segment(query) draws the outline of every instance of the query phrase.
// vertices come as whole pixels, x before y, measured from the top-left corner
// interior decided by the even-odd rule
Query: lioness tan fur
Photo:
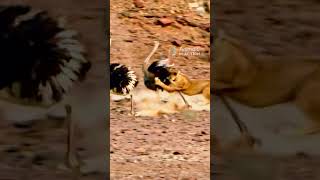
[[[171,84],[167,85],[162,82],[161,82],[159,78],[155,78],[155,84],[160,86],[165,90],[169,92],[179,91],[183,93],[184,94],[191,96],[193,95],[202,94],[208,101],[210,104],[210,80],[194,79],[190,79],[184,74],[179,71],[172,71],[169,78]]]
[[[220,31],[217,37],[214,41],[214,76],[213,93],[218,95],[222,94],[245,105],[257,108],[269,106],[292,101],[304,112],[306,116],[314,122],[312,127],[305,129],[304,133],[313,133],[320,132],[320,96],[316,93],[320,92],[320,57],[271,57],[259,58],[249,51],[245,44],[231,37]]]

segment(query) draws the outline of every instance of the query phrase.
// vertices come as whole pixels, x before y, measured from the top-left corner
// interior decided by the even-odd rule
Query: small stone
[[[184,153],[179,151],[175,151],[174,150],[173,155],[182,155]]]
[[[135,6],[135,7],[139,8],[143,8],[144,6],[143,1],[139,0],[133,0],[133,2]]]
[[[167,26],[171,25],[174,21],[173,19],[167,18],[162,18],[158,20],[158,24],[160,24],[162,26]]]
[[[207,132],[203,131],[201,131],[201,134],[206,135],[207,135]]]
[[[183,44],[182,43],[180,40],[174,39],[170,42],[174,45],[179,47]]]

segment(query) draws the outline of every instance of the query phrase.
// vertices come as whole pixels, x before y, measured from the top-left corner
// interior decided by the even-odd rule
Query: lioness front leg
[[[313,134],[320,133],[320,96],[316,95],[315,92],[319,92],[320,90],[320,86],[318,77],[314,79],[312,79],[305,83],[305,85],[298,91],[295,102],[298,107],[302,110],[307,117],[308,118],[312,120],[313,124],[310,128],[304,129],[304,134]]]
[[[208,101],[210,104],[210,86],[206,87],[205,87],[202,92],[203,95]]]
[[[157,77],[155,79],[155,84],[161,87],[165,90],[169,92],[180,91],[181,89],[182,88],[177,88],[169,86],[165,84]]]

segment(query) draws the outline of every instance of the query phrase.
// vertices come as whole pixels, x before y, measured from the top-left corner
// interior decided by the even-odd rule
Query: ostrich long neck
[[[153,42],[155,43],[153,50],[151,52],[145,60],[144,59],[143,68],[144,73],[147,77],[148,76],[151,74],[147,71],[146,67],[148,64],[150,59],[156,51],[157,50],[159,46],[159,42],[157,41]]]
[[[144,63],[147,64],[148,63],[150,59],[156,51],[157,50],[159,46],[159,42],[157,41],[153,42],[155,43],[153,50],[151,52],[145,60]]]

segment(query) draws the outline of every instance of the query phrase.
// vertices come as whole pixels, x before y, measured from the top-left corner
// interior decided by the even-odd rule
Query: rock
[[[176,46],[180,47],[182,44],[182,42],[181,41],[177,39],[173,39],[172,41],[171,39],[171,43]]]
[[[158,20],[157,23],[162,26],[167,26],[171,25],[174,21],[173,19],[169,18],[162,18]]]
[[[133,0],[133,4],[134,2],[135,7],[139,8],[143,8],[144,6],[144,5],[143,1],[139,0]]]
[[[121,130],[121,132],[123,135],[126,131],[127,130]],[[117,134],[117,136],[118,136],[118,135]]]
[[[173,155],[181,155],[185,153],[179,151],[175,151],[174,150]]]
[[[201,134],[205,135],[209,134],[207,132],[203,131],[201,131]]]

